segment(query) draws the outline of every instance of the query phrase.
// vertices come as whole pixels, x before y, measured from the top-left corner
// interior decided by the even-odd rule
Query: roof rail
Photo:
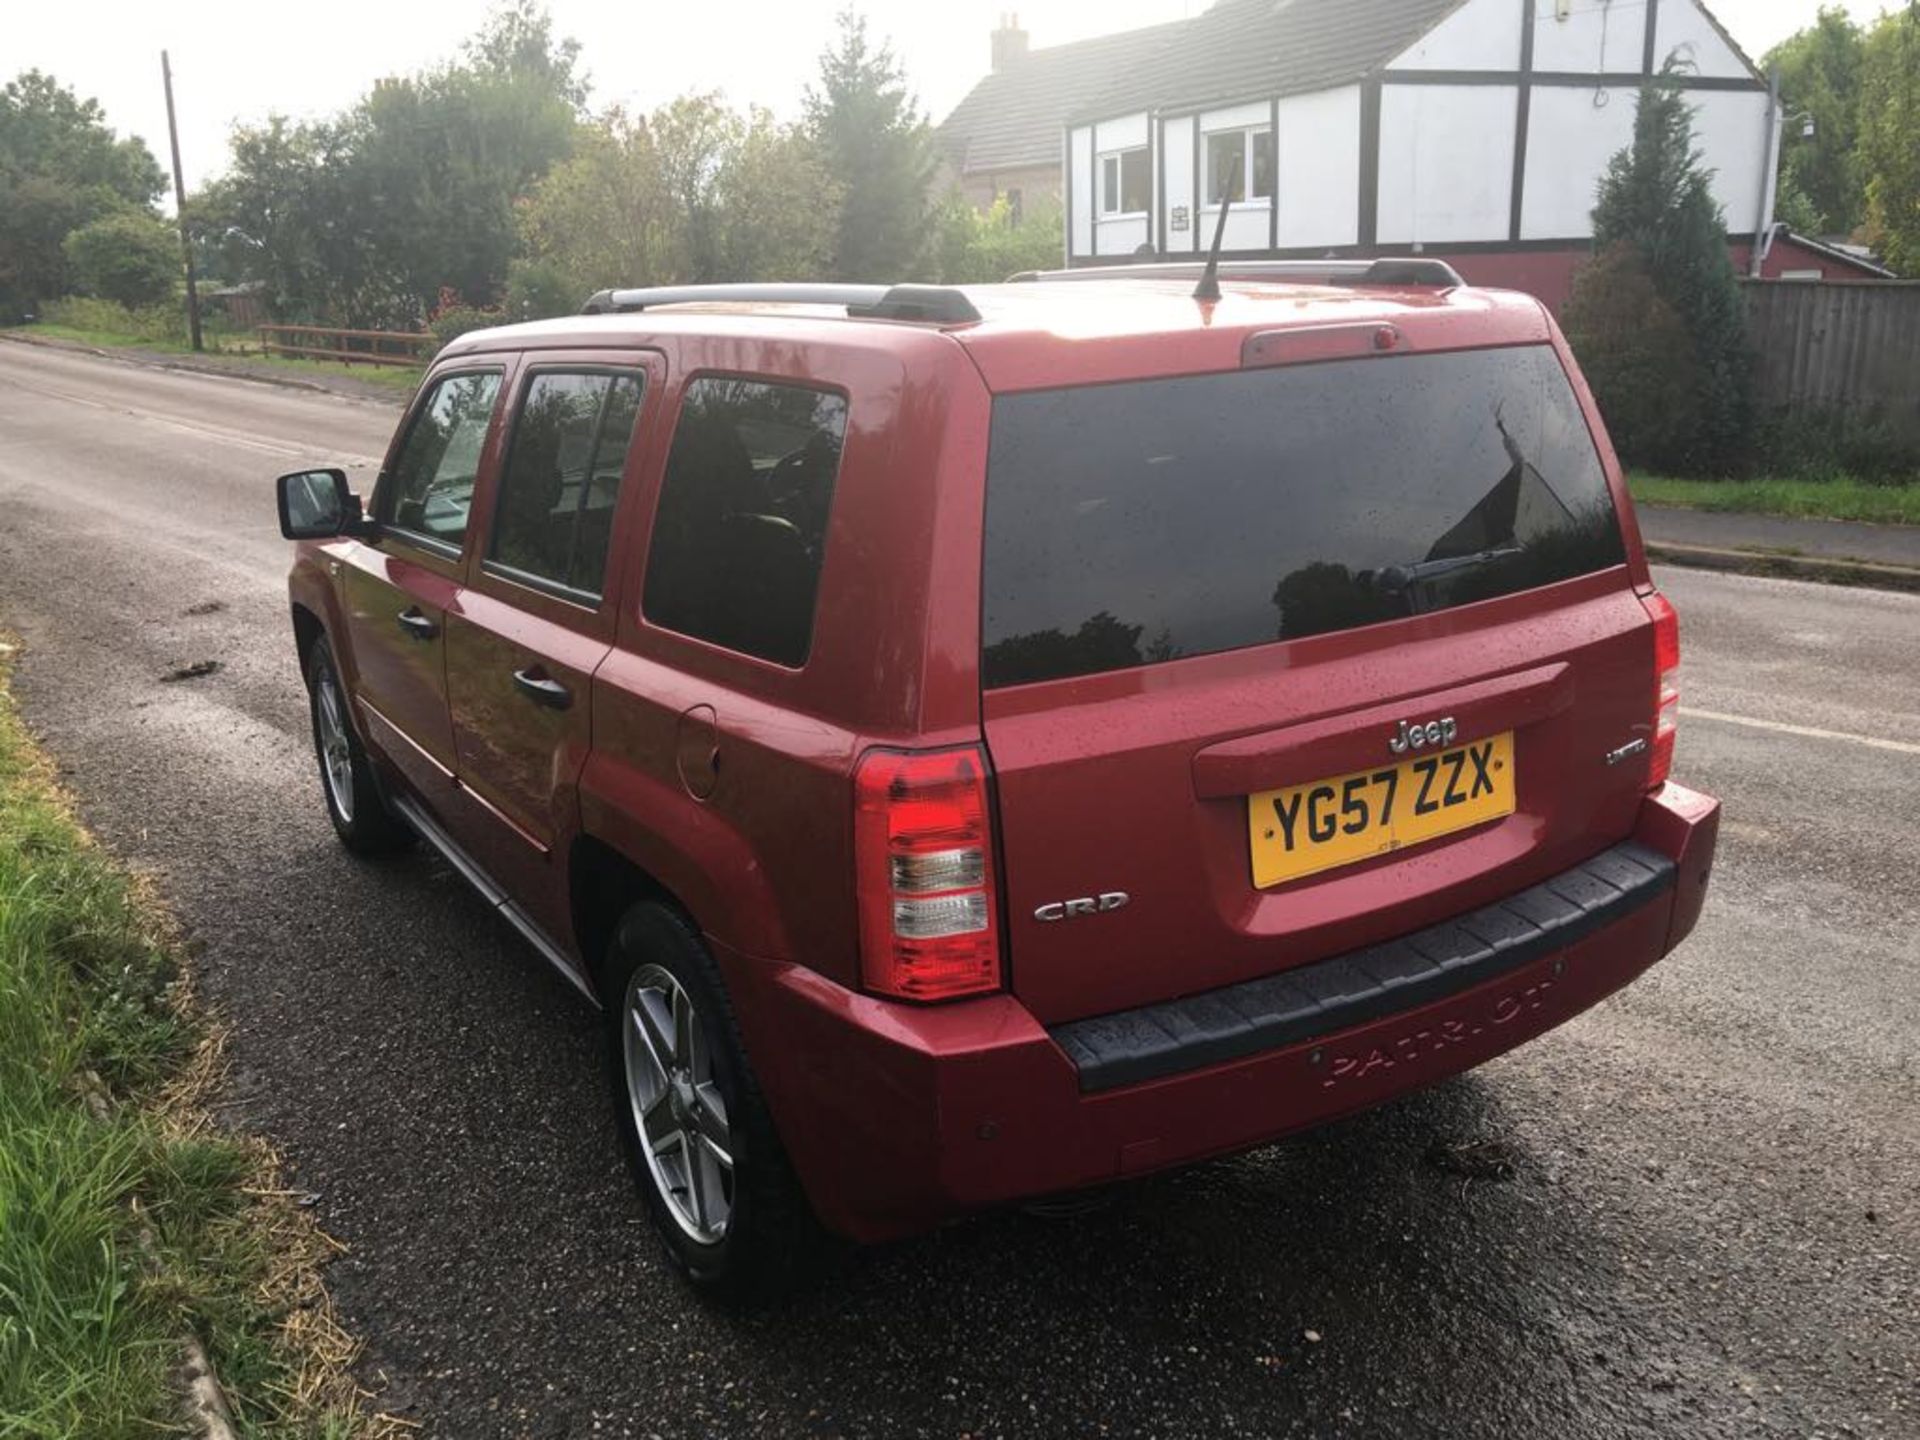
[[[850,318],[906,321],[947,325],[973,323],[982,317],[964,293],[949,287],[909,284],[744,283],[695,285],[599,291],[586,302],[583,314],[634,313],[658,307],[699,303],[844,306]]]
[[[1218,274],[1222,281],[1290,281],[1357,287],[1408,288],[1412,287],[1461,288],[1467,283],[1446,261],[1422,257],[1391,257],[1376,259],[1281,260],[1223,261]],[[1015,282],[1132,279],[1196,280],[1206,271],[1204,261],[1085,267],[1065,270],[1023,272],[1010,278]]]

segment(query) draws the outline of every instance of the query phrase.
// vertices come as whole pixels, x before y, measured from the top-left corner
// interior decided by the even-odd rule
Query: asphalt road
[[[321,813],[286,615],[269,477],[308,460],[372,464],[394,421],[388,407],[0,345],[0,619],[28,644],[18,693],[102,837],[157,878],[195,937],[204,992],[233,1022],[231,1117],[276,1139],[326,1227],[351,1247],[330,1273],[343,1316],[367,1342],[364,1379],[433,1436],[747,1435],[1920,1436],[1920,598],[1679,571],[1661,575],[1686,624],[1681,775],[1726,800],[1721,863],[1702,928],[1681,952],[1599,1011],[1472,1076],[1297,1142],[1123,1190],[1105,1208],[1067,1220],[998,1214],[855,1260],[827,1287],[747,1321],[704,1312],[666,1276],[617,1158],[592,1016],[445,867],[424,856],[371,868],[338,849]],[[1504,1181],[1434,1163],[1433,1147],[1484,1144],[1513,1167]],[[197,682],[162,678],[200,659],[224,668]]]

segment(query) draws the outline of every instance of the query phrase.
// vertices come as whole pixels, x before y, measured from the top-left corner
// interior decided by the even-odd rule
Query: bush
[[[1616,449],[1629,464],[1664,470],[1688,450],[1695,420],[1692,405],[1675,401],[1698,392],[1700,367],[1684,323],[1659,292],[1638,249],[1623,242],[1603,252],[1579,271],[1565,317],[1568,334],[1599,404]]]
[[[510,268],[503,308],[505,319],[515,322],[551,318],[578,313],[588,296],[560,265],[551,260],[515,260]]]
[[[169,299],[184,274],[178,237],[162,222],[138,211],[120,211],[92,221],[67,235],[62,246],[74,283],[85,294],[130,307],[153,305]]]
[[[43,305],[39,319],[45,323],[101,336],[164,345],[184,345],[188,339],[188,328],[183,304],[170,303],[132,308],[114,301],[96,298],[68,296]]]
[[[1858,481],[1877,486],[1894,486],[1920,483],[1920,442],[1881,413],[1861,413],[1837,408],[1824,411],[1775,414],[1763,424],[1758,464],[1769,474],[1806,481]]]
[[[1004,196],[983,213],[956,191],[936,214],[928,255],[922,267],[933,279],[945,284],[998,283],[1022,271],[1060,268],[1064,262],[1064,216],[1061,204],[1050,199],[1036,202],[1017,220]]]
[[[442,288],[435,308],[428,318],[427,329],[435,337],[437,351],[466,333],[507,323],[507,317],[498,309],[487,309],[466,304],[454,290]]]
[[[1632,463],[1683,475],[1725,475],[1741,469],[1755,446],[1754,358],[1746,329],[1746,310],[1726,241],[1727,227],[1694,144],[1693,116],[1670,68],[1641,91],[1632,148],[1615,157],[1601,184],[1594,216],[1596,260],[1581,272],[1564,319],[1569,338],[1588,374],[1618,449]],[[1658,327],[1655,336],[1638,333],[1648,323]]]

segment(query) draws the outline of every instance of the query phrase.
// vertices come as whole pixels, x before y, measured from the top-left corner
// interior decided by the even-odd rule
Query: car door
[[[376,488],[373,509],[375,532],[344,549],[338,579],[350,637],[350,683],[370,739],[434,809],[444,808],[456,761],[446,688],[445,623],[461,581],[470,510],[478,480],[497,443],[497,418],[506,369],[498,363],[466,366],[433,377],[418,396]]]
[[[556,941],[568,938],[569,899],[563,857],[578,829],[577,782],[592,742],[589,683],[613,641],[630,508],[620,504],[637,429],[662,369],[657,354],[598,352],[542,355],[519,372],[499,473],[483,502],[487,512],[467,587],[447,622],[448,693],[460,791],[471,814],[461,827],[475,860],[496,879],[523,915]]]

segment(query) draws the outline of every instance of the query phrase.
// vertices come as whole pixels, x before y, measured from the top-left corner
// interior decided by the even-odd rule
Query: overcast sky
[[[224,169],[229,128],[279,112],[302,118],[322,117],[348,106],[381,76],[418,70],[450,55],[485,16],[487,6],[467,0],[327,0],[299,5],[241,0],[0,0],[0,79],[36,66],[102,104],[113,127],[141,135],[165,166],[166,136],[159,53],[171,49],[185,170],[190,188]],[[844,0],[778,0],[774,3],[612,3],[608,0],[549,0],[559,30],[580,40],[596,104],[618,101],[643,110],[686,91],[719,90],[736,104],[757,103],[792,116]],[[874,31],[892,40],[925,109],[939,121],[988,68],[989,36],[1000,12],[1017,8],[1036,48],[1201,12],[1207,0],[863,0]],[[1714,11],[1755,57],[1814,19],[1819,0],[1718,0]],[[1880,12],[1882,0],[1855,0],[1848,8],[1861,18]]]

